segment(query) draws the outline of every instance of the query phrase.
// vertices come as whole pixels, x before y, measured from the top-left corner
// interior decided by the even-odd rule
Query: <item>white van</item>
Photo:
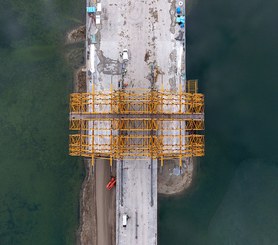
[[[122,221],[123,223],[123,227],[126,227],[128,218],[129,218],[127,214],[123,214],[123,218],[122,216],[123,220]]]
[[[123,49],[122,56],[123,61],[128,61],[129,60],[128,49]]]
[[[101,12],[102,10],[102,8],[101,3],[97,3],[97,12]]]

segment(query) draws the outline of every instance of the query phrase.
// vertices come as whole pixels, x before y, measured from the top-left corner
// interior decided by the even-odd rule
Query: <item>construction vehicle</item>
[[[111,190],[116,184],[116,178],[115,177],[111,177],[111,178],[107,185],[106,184],[106,188],[107,190]]]

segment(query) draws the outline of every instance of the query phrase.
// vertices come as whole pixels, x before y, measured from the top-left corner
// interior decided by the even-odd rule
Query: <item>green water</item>
[[[83,21],[82,13],[83,9],[83,2],[70,0],[49,1],[15,0],[2,0],[0,12],[0,118],[1,126],[0,143],[0,245],[51,245],[74,244],[75,232],[78,225],[78,207],[79,191],[83,173],[82,165],[76,158],[68,157],[68,95],[72,88],[72,69],[65,61],[64,56],[67,48],[64,44],[64,37],[67,30]]]
[[[278,245],[278,179],[278,155],[277,147],[278,129],[278,112],[277,108],[278,72],[277,66],[278,54],[278,34],[277,29],[278,17],[276,11],[278,7],[278,1],[246,0],[248,1],[196,0],[187,19],[188,31],[188,78],[200,78],[200,90],[206,94],[206,156],[199,163],[194,184],[190,190],[181,197],[173,198],[161,198],[159,214],[160,245]]]
[[[278,194],[278,163],[277,138],[278,113],[276,108],[278,83],[278,71],[277,67],[278,49],[277,14],[278,2],[273,0],[268,1],[250,0],[244,1],[210,0],[196,0],[192,5],[190,15],[187,20],[188,30],[188,78],[200,78],[200,90],[206,94],[206,157],[201,160],[198,166],[195,181],[191,189],[182,196],[173,198],[160,198],[159,209],[159,244],[166,245],[278,245]],[[68,95],[72,89],[72,67],[65,62],[64,55],[70,48],[63,45],[65,32],[83,21],[84,1],[67,0],[37,0],[1,0],[0,16],[0,120],[1,124],[0,139],[0,245],[55,245],[74,244],[75,232],[78,225],[78,208],[79,190],[84,173],[81,164],[76,158],[67,157],[68,117]]]

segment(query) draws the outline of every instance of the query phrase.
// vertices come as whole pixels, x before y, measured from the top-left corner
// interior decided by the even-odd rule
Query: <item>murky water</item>
[[[247,0],[249,1],[198,0],[192,7],[188,19],[188,78],[200,78],[200,90],[206,94],[206,157],[201,160],[198,166],[194,185],[185,195],[173,198],[160,198],[159,227],[160,244],[216,245],[275,245],[278,239],[277,182],[278,166],[277,144],[278,133],[277,129],[278,117],[276,108],[278,83],[278,70],[276,66],[278,56],[277,1]],[[81,22],[84,2],[69,0],[50,1],[12,0],[2,0],[1,4],[0,17],[0,116],[1,125],[0,138],[1,169],[0,174],[0,245],[28,245],[33,244],[50,245],[74,244],[74,237],[78,222],[78,208],[79,190],[84,172],[78,159],[67,156],[68,118],[68,95],[72,88],[72,69],[65,61],[64,56],[67,49],[63,43],[65,31]]]
[[[277,45],[278,37],[276,25],[278,18],[275,11],[278,7],[278,2],[273,0],[268,2],[257,0],[248,1],[198,0],[193,6],[187,19],[188,33],[188,78],[200,78],[200,90],[206,94],[206,157],[201,160],[198,166],[194,185],[187,193],[180,197],[172,198],[161,198],[159,216],[160,220],[159,224],[160,244],[165,245],[171,244],[202,245],[273,245],[278,243],[278,212],[277,208],[278,198],[277,194],[278,186],[277,176],[278,172],[277,140],[278,136],[277,124],[278,120],[277,105],[278,73],[277,65],[278,51]]]
[[[78,224],[78,212],[79,190],[82,178],[82,164],[75,158],[68,157],[68,95],[72,88],[72,69],[65,61],[64,56],[65,52],[64,39],[66,30],[82,21],[82,2],[60,0],[58,1],[2,0],[0,11],[0,119],[1,123],[0,138],[0,245],[28,245],[32,244],[49,245],[74,244],[75,231]]]

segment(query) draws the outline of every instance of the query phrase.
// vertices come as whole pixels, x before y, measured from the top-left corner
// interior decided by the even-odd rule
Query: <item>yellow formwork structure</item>
[[[204,98],[203,94],[197,93],[192,93],[164,91],[153,91],[147,92],[133,90],[135,91],[111,91],[103,92],[81,93],[74,93],[70,95],[70,114],[77,114],[133,114],[135,115],[142,114],[200,114],[204,113]]]
[[[74,93],[70,95],[70,129],[77,132],[69,136],[69,154],[73,156],[80,156],[93,158],[109,158],[112,165],[112,159],[120,159],[149,158],[160,159],[163,165],[163,160],[175,158],[180,159],[180,164],[182,163],[182,159],[187,157],[204,156],[204,137],[201,133],[204,129],[204,98],[203,94],[197,93],[197,83],[192,82],[186,90],[188,92],[182,92],[180,88],[179,92],[167,91],[130,90],[110,91],[92,91],[92,93]]]
[[[72,134],[69,139],[70,149],[70,155],[75,156],[91,157],[93,154],[95,157],[106,158],[111,157],[115,159],[142,157],[159,158],[163,157],[164,159],[192,157],[195,156],[204,156],[204,135],[188,135],[184,136],[185,144],[181,141],[177,143],[172,143],[171,141],[172,135],[163,136],[131,135],[121,135],[112,137],[112,143],[105,143],[105,140],[99,143],[97,141],[93,141],[93,137],[89,135]],[[167,140],[171,143],[162,143]],[[94,138],[98,140],[100,138],[95,136]],[[99,136],[103,138],[103,135]]]
[[[191,93],[193,94],[198,92],[198,81],[196,80],[188,80],[186,84],[186,91],[187,93]]]
[[[130,118],[132,119],[126,118],[115,119],[99,118],[93,119],[70,119],[70,130],[108,130],[107,124],[111,125],[109,129],[121,131],[149,131],[153,130],[155,131],[159,130],[160,132],[173,130],[178,131],[184,130],[189,131],[195,131],[204,130],[204,119],[160,119],[158,118],[154,119]],[[177,123],[181,123],[182,121],[184,124],[182,128]],[[97,122],[102,122],[101,126],[100,124],[96,125]],[[172,125],[164,125],[167,123]],[[176,122],[174,125],[173,122]]]

